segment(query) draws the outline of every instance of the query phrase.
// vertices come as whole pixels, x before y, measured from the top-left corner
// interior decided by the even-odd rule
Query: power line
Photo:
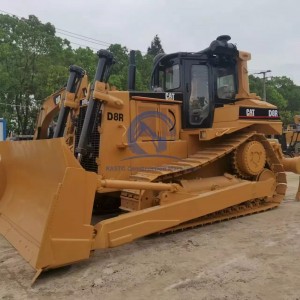
[[[113,43],[110,43],[96,39],[89,37],[79,34],[68,31],[63,29],[57,28],[55,29],[58,31],[67,32],[62,34],[66,34],[64,35],[70,34],[75,35],[83,38],[88,39],[92,41],[96,42],[100,44],[104,44],[108,45],[108,46],[112,44]]]
[[[80,40],[88,42],[94,44],[100,45],[106,47],[110,46],[108,45],[106,45],[98,42],[87,40],[89,39],[86,39],[74,36],[75,35],[66,34],[59,31],[56,32],[59,34],[60,34],[70,37]]]
[[[92,49],[96,51],[100,50],[98,49],[100,48],[96,48],[89,46],[80,44],[72,41],[68,40],[70,43],[75,45],[83,47]]]
[[[55,27],[56,31],[58,34],[84,41],[90,43],[95,44],[106,47],[108,47],[113,44],[108,42],[107,42],[97,39],[80,34],[69,31],[64,29],[58,28]],[[70,43],[84,47],[89,47],[89,48],[97,51],[99,49],[85,45],[80,44],[75,42],[71,42],[70,40]],[[0,12],[4,13],[9,15],[18,17],[21,21],[22,17],[19,16],[0,9]],[[146,52],[140,51],[142,54],[146,54]],[[128,50],[131,50],[129,47]],[[25,21],[24,22],[27,24]]]
[[[96,44],[107,47],[111,45],[111,43],[99,40],[89,37],[79,34],[73,32],[58,28],[55,27],[57,33],[61,34],[65,36],[72,37],[81,40],[91,43]],[[21,19],[23,18],[19,16],[8,12],[0,9],[0,12],[13,16],[18,17],[20,20],[27,24],[24,20]],[[87,46],[85,45],[85,47],[89,47]],[[99,50],[98,48],[97,50]]]

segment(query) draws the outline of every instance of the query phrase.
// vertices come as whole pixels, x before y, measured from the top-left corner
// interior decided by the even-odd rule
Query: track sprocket
[[[266,163],[266,150],[261,142],[255,140],[251,140],[246,142],[238,147],[233,154],[233,167],[237,174],[243,178],[250,178],[259,174],[263,171]]]

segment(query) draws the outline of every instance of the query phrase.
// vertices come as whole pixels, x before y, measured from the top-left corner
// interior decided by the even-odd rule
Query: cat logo
[[[249,117],[253,116],[254,118],[255,114],[255,109],[246,109],[246,116],[250,116]]]
[[[168,100],[174,100],[175,98],[175,93],[167,92],[169,93],[165,93],[165,99]]]

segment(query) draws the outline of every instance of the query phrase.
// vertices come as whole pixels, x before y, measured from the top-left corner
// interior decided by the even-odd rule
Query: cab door
[[[211,88],[212,81],[210,80],[211,76],[210,75],[211,71],[208,65],[204,63],[198,61],[188,60],[183,60],[183,69],[184,73],[183,75],[184,87],[183,120],[183,124],[185,128],[209,128],[212,126],[213,114],[213,98],[211,94],[212,86]]]

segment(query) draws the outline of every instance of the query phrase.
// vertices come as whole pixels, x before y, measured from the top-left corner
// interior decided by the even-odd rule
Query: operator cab
[[[182,93],[183,98],[182,123],[184,128],[208,128],[212,127],[214,108],[230,103],[234,103],[238,88],[237,63],[238,51],[235,45],[228,43],[231,37],[224,35],[219,37],[207,48],[199,52],[193,53],[188,53],[180,52],[166,55],[162,54],[157,55],[155,59],[151,79],[151,86],[153,91],[171,93]]]

